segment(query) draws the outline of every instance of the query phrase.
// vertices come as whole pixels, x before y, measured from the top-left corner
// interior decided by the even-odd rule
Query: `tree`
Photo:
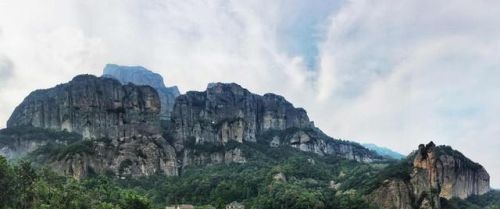
[[[12,169],[5,158],[4,157],[0,155],[0,204],[0,208],[7,207],[7,206],[12,204],[14,195],[14,190],[12,189],[14,185],[12,180],[14,176],[13,170]]]

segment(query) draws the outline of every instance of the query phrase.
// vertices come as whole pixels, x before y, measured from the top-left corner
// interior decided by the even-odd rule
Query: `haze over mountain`
[[[373,151],[374,151],[380,155],[384,156],[388,156],[394,159],[401,159],[405,158],[405,155],[402,154],[394,151],[387,148],[378,146],[374,144],[361,144],[365,147]]]
[[[248,1],[137,1],[53,1],[47,2],[6,0],[0,3],[0,108],[0,127],[6,127],[6,122],[16,106],[33,90],[49,88],[72,79],[75,75],[85,73],[101,75],[104,64],[140,65],[164,75],[166,84],[179,86],[181,90],[204,90],[208,82],[234,82],[260,95],[271,91],[285,97],[293,104],[307,109],[309,115],[326,134],[345,139],[367,139],[361,143],[372,143],[408,154],[415,148],[415,142],[433,140],[437,144],[448,144],[484,165],[492,176],[500,176],[499,146],[500,125],[500,88],[496,80],[500,75],[500,60],[494,56],[499,49],[500,28],[494,27],[500,18],[500,3],[496,1],[453,1],[438,0],[368,1],[279,0],[271,2],[258,0]],[[492,178],[494,187],[500,187],[500,180]]]

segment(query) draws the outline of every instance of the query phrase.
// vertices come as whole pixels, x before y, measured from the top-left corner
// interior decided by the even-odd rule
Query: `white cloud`
[[[318,92],[318,99],[327,107],[315,112],[314,115],[331,115],[330,118],[320,118],[320,123],[331,135],[377,143],[409,153],[417,144],[433,140],[441,144],[449,144],[460,150],[474,160],[481,162],[492,175],[493,185],[500,187],[500,163],[494,159],[500,157],[497,150],[499,149],[500,119],[492,116],[499,114],[500,87],[495,80],[500,74],[500,61],[494,57],[500,48],[500,30],[493,27],[500,18],[498,3],[492,2],[447,1],[350,1],[338,13],[333,15],[327,38],[322,46]]]
[[[484,164],[492,175],[495,186],[500,187],[500,165],[494,159],[499,158],[500,119],[496,117],[500,112],[500,87],[494,79],[500,77],[500,60],[494,58],[500,47],[500,28],[496,27],[500,17],[500,3],[492,1],[456,1],[404,0],[400,1],[380,0],[354,0],[338,3],[315,1],[306,7],[300,0],[260,1],[245,1],[227,0],[205,1],[194,0],[176,1],[95,0],[81,1],[1,1],[0,6],[0,54],[10,59],[15,69],[0,88],[0,128],[19,102],[32,90],[50,87],[69,80],[76,74],[84,73],[99,74],[106,63],[129,65],[142,65],[165,76],[167,85],[178,85],[183,91],[204,89],[206,84],[213,81],[236,82],[258,93],[275,92],[285,96],[298,106],[304,106],[318,126],[334,137],[372,142],[406,152],[431,139],[458,148],[471,158]],[[305,46],[290,42],[317,39],[299,36],[308,33],[292,31],[298,26],[313,33],[325,32],[314,37],[324,37],[323,41]],[[316,71],[307,70],[311,54],[299,54],[314,45],[320,48]],[[289,33],[298,33],[294,40]],[[324,24],[311,27],[307,24]]]

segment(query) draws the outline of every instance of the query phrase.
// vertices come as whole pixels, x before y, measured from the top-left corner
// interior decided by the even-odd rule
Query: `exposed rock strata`
[[[79,75],[68,83],[59,85],[50,89],[34,91],[17,107],[9,119],[7,125],[8,127],[21,126],[25,125],[42,128],[79,133],[86,139],[107,137],[112,138],[124,138],[140,135],[160,134],[159,121],[160,102],[156,91],[149,86],[123,85],[114,79],[108,78],[100,78],[90,75]]]
[[[205,92],[196,92],[192,91],[178,97],[172,113],[172,138],[173,144],[177,151],[185,150],[185,145],[190,143],[199,144],[209,143],[219,145],[223,145],[231,140],[241,142],[255,142],[259,140],[272,140],[269,146],[277,147],[281,145],[294,147],[303,151],[316,153],[322,155],[334,155],[348,159],[366,162],[370,162],[379,156],[356,144],[332,139],[317,129],[309,119],[305,110],[301,108],[296,108],[282,97],[274,94],[256,95],[236,84],[211,83]]]
[[[421,144],[416,152],[409,157],[411,165],[411,172],[408,176],[409,180],[395,179],[388,179],[368,197],[379,207],[390,209],[441,209],[441,198],[446,199],[450,199],[454,197],[464,199],[473,195],[481,195],[486,193],[490,190],[489,181],[489,175],[483,167],[467,158],[457,151],[445,146],[436,147],[432,142],[426,145]]]
[[[100,78],[90,75],[79,75],[68,83],[59,85],[53,88],[44,90],[38,90],[30,94],[15,110],[8,122],[8,127],[30,126],[59,131],[67,131],[81,134],[85,140],[92,140],[93,144],[90,148],[79,146],[77,150],[91,150],[91,154],[84,152],[68,153],[67,155],[50,158],[52,166],[66,174],[79,178],[89,175],[93,172],[102,173],[112,172],[117,175],[124,175],[139,176],[157,174],[177,175],[177,170],[175,151],[161,135],[160,124],[160,102],[157,92],[150,86],[138,86],[131,84],[123,85],[115,79],[107,78]],[[98,141],[107,141],[106,146]],[[30,138],[26,143],[32,143]]]

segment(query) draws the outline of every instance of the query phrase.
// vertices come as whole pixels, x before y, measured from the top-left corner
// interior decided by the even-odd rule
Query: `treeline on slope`
[[[81,135],[74,133],[63,131],[57,131],[39,128],[31,126],[15,126],[17,127],[12,127],[0,130],[0,145],[11,145],[19,140],[24,140],[47,141],[58,141],[71,143],[72,142],[78,141],[82,139]]]
[[[330,157],[320,156],[310,153],[302,152],[290,147],[270,148],[264,143],[242,143],[232,142],[227,146],[241,148],[249,162],[242,164],[226,164],[201,167],[190,167],[184,170],[181,176],[164,178],[160,176],[121,180],[116,181],[127,188],[133,188],[151,197],[154,203],[158,204],[171,205],[187,203],[197,205],[209,205],[220,208],[233,201],[242,202],[246,208],[281,208],[288,209],[311,208],[331,208],[336,209],[349,208],[353,209],[360,208],[368,209],[372,207],[355,190],[364,186],[370,178],[374,178],[379,169],[367,164]],[[274,179],[280,173],[285,179]],[[337,189],[331,184],[338,184]],[[211,151],[219,151],[219,147]]]

